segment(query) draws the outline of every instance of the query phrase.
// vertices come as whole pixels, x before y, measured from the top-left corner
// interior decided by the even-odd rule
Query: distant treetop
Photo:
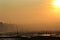
[[[0,24],[3,24],[3,22],[0,22]]]

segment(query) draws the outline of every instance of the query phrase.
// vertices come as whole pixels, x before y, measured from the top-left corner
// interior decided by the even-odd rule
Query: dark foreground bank
[[[55,37],[43,36],[36,36],[34,37],[29,38],[27,37],[0,37],[0,40],[60,40],[60,37]]]

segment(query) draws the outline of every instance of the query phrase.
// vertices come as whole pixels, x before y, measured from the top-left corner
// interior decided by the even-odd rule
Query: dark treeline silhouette
[[[14,40],[60,40],[60,37],[56,37],[57,34],[59,36],[60,35],[60,32],[42,31],[41,32],[28,32],[28,33],[21,33],[21,32],[18,32],[18,29],[16,25],[13,25],[13,24],[7,24],[7,23],[0,22],[0,40],[2,37],[4,40],[5,38],[14,38]],[[54,34],[54,35],[50,35],[50,36],[39,36],[43,34]],[[13,28],[16,27],[16,29],[15,32],[13,31],[14,29]],[[1,33],[1,32],[4,32],[4,33]],[[13,40],[13,39],[10,39]],[[10,31],[10,30],[12,30]],[[36,35],[36,34],[38,34]],[[8,27],[9,27],[9,28]],[[6,29],[5,29],[6,28]],[[7,31],[8,31],[8,32]],[[12,32],[11,31],[12,31]],[[3,35],[3,36],[2,36]]]
[[[10,33],[15,32],[16,32],[16,26],[18,25],[14,24],[11,24],[0,22],[0,34],[3,33],[1,34],[12,32]]]

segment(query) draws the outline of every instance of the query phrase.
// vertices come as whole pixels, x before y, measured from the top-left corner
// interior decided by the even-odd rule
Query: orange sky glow
[[[43,23],[44,24],[45,23],[45,24],[48,24],[50,27],[46,27],[46,28],[51,28],[51,27],[54,28],[54,26],[52,27],[53,24],[60,23],[60,11],[59,10],[60,10],[60,7],[59,8],[55,6],[57,6],[57,4],[56,5],[54,3],[55,0],[0,0],[0,20],[6,22],[6,23],[12,23],[12,24],[24,24],[25,25],[25,24],[39,24],[39,23]],[[37,29],[38,29],[39,27]],[[59,27],[57,29],[59,28]],[[36,28],[36,27],[35,27]],[[45,27],[44,27],[45,28]]]

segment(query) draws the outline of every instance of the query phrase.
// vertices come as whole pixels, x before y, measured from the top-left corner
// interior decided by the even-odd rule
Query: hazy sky
[[[52,10],[51,4],[51,0],[50,1],[48,0],[0,0],[0,20],[5,21],[3,22],[14,23],[22,24],[29,23],[33,23],[46,22],[51,22],[56,20],[55,14],[53,14],[51,10]],[[53,21],[53,19],[54,19],[54,20]]]
[[[57,23],[55,22],[59,23],[60,21],[60,13],[59,15],[60,12],[59,11],[60,9],[54,8],[52,5],[52,0],[0,0],[0,20],[8,23],[21,24],[33,24],[37,23],[35,24],[40,23],[50,24],[52,27],[52,24]]]

